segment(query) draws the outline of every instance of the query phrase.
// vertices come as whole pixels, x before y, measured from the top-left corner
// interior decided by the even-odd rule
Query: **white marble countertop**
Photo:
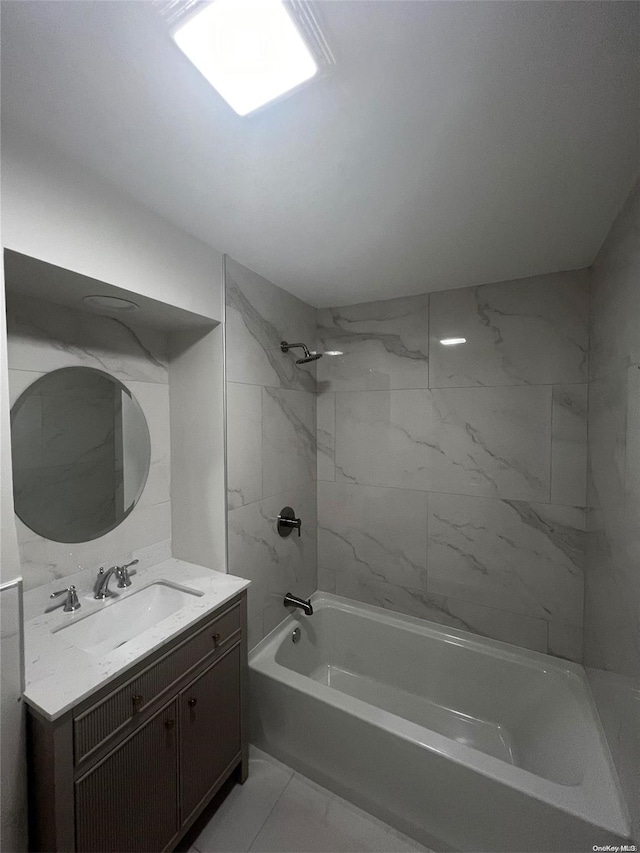
[[[111,582],[117,595],[103,601],[95,600],[92,591],[78,593],[82,606],[76,612],[64,613],[61,607],[31,619],[25,623],[25,701],[52,721],[110,682],[186,628],[223,604],[249,585],[249,581],[172,558],[132,574],[132,585],[124,590],[116,590],[114,577]],[[118,648],[103,656],[94,656],[72,645],[61,627],[82,620],[91,614],[110,607],[157,581],[178,584],[201,593],[182,608]],[[56,583],[59,589],[65,587],[65,578]]]

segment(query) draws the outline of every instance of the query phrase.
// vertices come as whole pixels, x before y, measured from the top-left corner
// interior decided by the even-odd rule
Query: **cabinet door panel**
[[[79,853],[114,853],[163,850],[178,831],[177,786],[177,747],[178,729],[177,722],[178,706],[175,700],[146,723],[129,739],[111,753],[91,771],[76,782],[76,848]]]
[[[181,744],[181,819],[185,822],[207,794],[228,765],[240,751],[240,646],[238,645],[204,673],[180,694]]]

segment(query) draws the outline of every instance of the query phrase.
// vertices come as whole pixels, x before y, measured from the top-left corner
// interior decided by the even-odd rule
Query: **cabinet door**
[[[76,848],[79,853],[93,851],[105,853],[136,853],[140,851],[161,851],[167,846],[178,830],[177,762],[177,700],[173,700],[75,784],[76,806]]]
[[[207,795],[226,768],[240,752],[240,646],[238,645],[207,670],[180,694],[181,750],[181,815],[184,823]]]

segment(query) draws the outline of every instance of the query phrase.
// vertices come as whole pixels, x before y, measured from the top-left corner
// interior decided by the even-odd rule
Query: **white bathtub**
[[[583,670],[577,665],[463,632],[318,592],[312,598],[315,613],[310,618],[296,612],[265,639],[250,654],[252,741],[264,750],[431,847],[441,850],[484,851],[591,851],[594,845],[629,843],[629,825],[611,761]],[[300,642],[292,643],[293,628],[300,627]]]

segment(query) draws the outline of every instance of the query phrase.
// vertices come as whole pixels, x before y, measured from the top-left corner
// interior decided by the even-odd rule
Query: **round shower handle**
[[[277,529],[280,536],[285,537],[289,536],[294,528],[297,528],[299,538],[301,534],[301,519],[296,517],[295,512],[292,507],[285,506],[281,511],[277,518]]]

